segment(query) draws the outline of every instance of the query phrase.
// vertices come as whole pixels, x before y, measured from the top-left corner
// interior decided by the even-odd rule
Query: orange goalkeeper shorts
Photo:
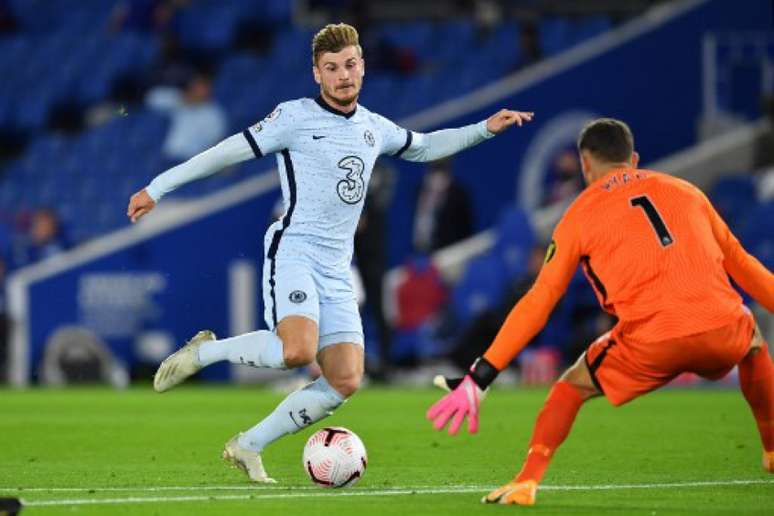
[[[618,406],[664,385],[682,373],[691,372],[711,380],[717,380],[725,376],[748,352],[755,328],[755,322],[748,310],[732,323],[713,330],[688,336],[657,342],[644,343],[628,341],[615,333],[615,329],[601,336],[587,348],[585,360],[594,383],[613,405]]]

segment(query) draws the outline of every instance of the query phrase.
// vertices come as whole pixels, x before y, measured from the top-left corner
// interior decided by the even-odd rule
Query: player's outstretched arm
[[[426,417],[432,421],[435,429],[440,430],[452,419],[448,432],[455,435],[466,416],[469,420],[468,431],[474,434],[478,428],[479,405],[487,388],[496,377],[544,326],[552,310],[564,293],[578,265],[580,253],[575,232],[578,226],[566,213],[554,232],[554,240],[548,250],[544,264],[534,284],[512,309],[494,340],[482,357],[476,360],[468,373],[461,380],[439,376],[434,379],[434,384],[449,392],[428,410]]]
[[[507,110],[503,109],[479,123],[452,129],[444,129],[428,133],[422,133],[412,132],[408,147],[399,153],[400,157],[409,161],[420,162],[427,162],[444,158],[476,145],[504,131],[514,125],[521,125],[532,120],[534,113],[530,112]]]
[[[464,419],[468,417],[468,429],[471,434],[477,432],[479,406],[490,384],[544,325],[550,313],[563,292],[554,290],[539,280],[511,311],[497,336],[484,355],[477,359],[463,378],[450,378],[440,375],[434,377],[433,384],[449,393],[431,407],[426,414],[427,419],[432,420],[435,430],[441,430],[452,419],[448,434],[453,435],[457,433]]]
[[[130,199],[127,214],[131,221],[135,222],[152,210],[164,195],[184,184],[213,174],[229,166],[254,157],[254,152],[245,137],[240,133],[229,137],[207,150],[193,157],[187,161],[168,170],[159,175],[146,187],[133,195]]]
[[[724,255],[724,267],[727,272],[741,288],[769,311],[774,313],[774,274],[752,255],[747,252],[708,200],[706,200],[711,224],[714,236]]]

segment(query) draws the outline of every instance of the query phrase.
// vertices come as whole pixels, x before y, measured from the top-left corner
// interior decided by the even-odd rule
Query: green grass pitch
[[[21,515],[81,514],[200,515],[246,514],[323,515],[503,514],[514,511],[544,514],[774,514],[774,476],[762,471],[759,439],[749,410],[737,390],[676,390],[657,392],[616,410],[601,398],[583,407],[568,441],[556,456],[533,508],[483,506],[478,501],[488,490],[509,480],[520,466],[535,417],[545,396],[546,390],[495,389],[483,404],[480,434],[451,436],[434,432],[423,413],[439,395],[436,391],[366,388],[324,423],[348,427],[360,435],[369,452],[369,468],[360,483],[351,489],[325,490],[311,485],[300,464],[301,450],[312,429],[283,439],[267,450],[263,458],[268,471],[280,482],[277,486],[251,486],[238,470],[228,468],[220,458],[223,443],[237,431],[249,427],[275,406],[282,397],[259,388],[234,387],[212,388],[186,386],[160,396],[146,386],[120,392],[99,389],[0,391],[0,442],[2,446],[0,497],[21,497],[27,504]]]

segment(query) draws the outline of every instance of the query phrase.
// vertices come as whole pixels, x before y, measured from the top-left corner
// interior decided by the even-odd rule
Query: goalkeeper
[[[455,434],[467,416],[469,433],[477,432],[479,405],[488,386],[543,326],[580,263],[603,309],[619,318],[614,328],[594,341],[553,386],[537,418],[524,464],[513,480],[484,497],[486,503],[534,505],[537,488],[556,451],[568,435],[579,408],[586,400],[603,395],[616,407],[664,385],[685,371],[716,381],[738,365],[740,386],[756,421],[762,443],[764,469],[774,474],[774,368],[767,346],[751,314],[729,282],[729,276],[767,310],[774,311],[774,275],[744,249],[701,191],[687,182],[661,173],[639,169],[631,132],[625,123],[611,119],[599,119],[588,124],[579,135],[578,147],[587,186],[558,222],[543,266],[532,288],[513,308],[490,347],[462,379],[436,378],[436,383],[453,390],[429,409],[427,416],[439,431],[450,421],[449,434]]]

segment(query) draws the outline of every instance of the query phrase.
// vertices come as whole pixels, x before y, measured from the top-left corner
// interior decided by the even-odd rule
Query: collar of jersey
[[[636,170],[631,167],[621,166],[610,169],[607,173],[593,182],[595,183],[599,181],[606,180],[613,176],[623,172],[633,172]]]
[[[346,113],[335,108],[331,106],[323,99],[321,95],[314,99],[318,105],[325,110],[337,115],[342,116],[348,119],[355,115],[357,110],[357,106],[352,112]]]

